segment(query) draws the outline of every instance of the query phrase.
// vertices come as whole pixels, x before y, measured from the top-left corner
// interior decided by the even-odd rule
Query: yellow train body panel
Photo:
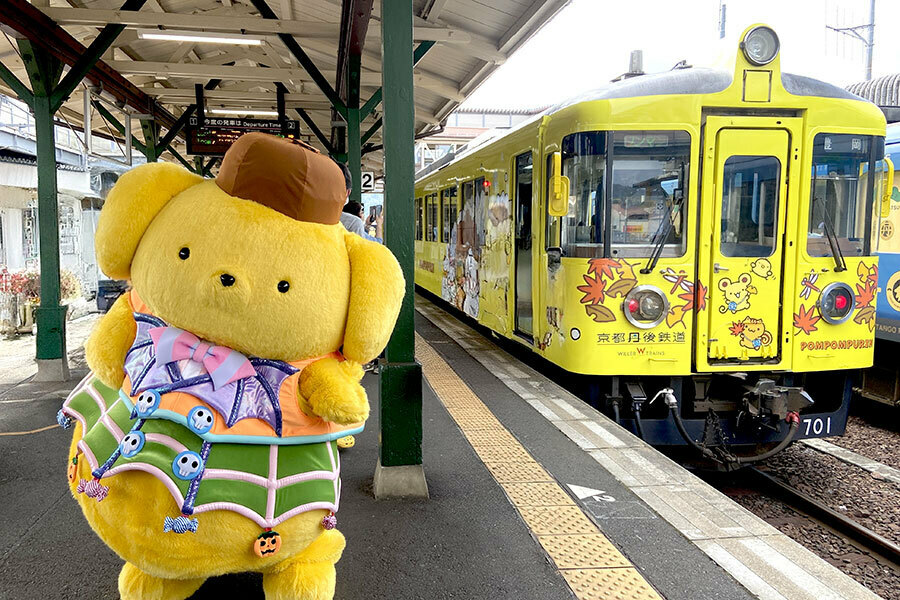
[[[866,367],[872,364],[878,263],[867,240],[873,215],[869,178],[885,133],[885,119],[876,107],[827,84],[781,73],[779,57],[764,66],[753,65],[738,51],[733,72],[692,69],[630,79],[555,108],[512,131],[454,159],[417,181],[416,285],[442,298],[499,335],[518,341],[569,372],[598,375],[686,375],[725,372],[806,372]],[[644,285],[659,291],[666,301],[664,317],[655,326],[635,325],[626,317]],[[849,286],[852,297],[827,296],[842,306],[851,301],[850,316],[840,323],[825,320],[824,292],[840,282]],[[554,184],[555,152],[565,172],[568,212],[557,218],[547,207]],[[659,173],[642,181],[631,180],[654,169]],[[653,239],[663,247],[655,261]],[[832,238],[838,245],[844,260],[835,256]],[[856,189],[857,201],[847,196],[846,189]]]

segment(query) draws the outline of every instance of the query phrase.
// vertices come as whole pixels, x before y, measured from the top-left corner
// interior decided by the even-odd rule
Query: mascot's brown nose
[[[224,287],[229,287],[235,284],[235,278],[229,274],[225,273],[220,276],[220,281]]]

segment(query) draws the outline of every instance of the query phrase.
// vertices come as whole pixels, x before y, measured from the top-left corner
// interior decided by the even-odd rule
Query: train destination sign
[[[256,131],[286,137],[296,137],[299,133],[299,123],[295,120],[282,121],[275,119],[251,119],[231,117],[227,118],[213,118],[207,117],[201,121],[195,116],[191,116],[186,128],[187,134],[187,153],[191,155],[216,156],[223,156],[234,141],[243,134]]]

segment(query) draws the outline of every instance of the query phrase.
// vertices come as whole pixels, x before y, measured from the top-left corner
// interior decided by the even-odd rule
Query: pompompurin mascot
[[[404,291],[403,275],[393,255],[383,246],[346,232],[339,222],[345,192],[342,172],[330,159],[301,143],[262,134],[245,134],[225,154],[217,180],[205,180],[176,165],[157,163],[137,167],[121,177],[102,208],[96,238],[97,260],[106,275],[131,281],[131,287],[99,322],[85,346],[91,373],[69,396],[58,416],[62,426],[75,425],[68,473],[71,489],[93,529],[125,562],[118,581],[123,600],[179,600],[189,597],[209,577],[231,572],[259,571],[267,599],[332,599],[336,565],[346,542],[335,526],[340,494],[340,460],[335,439],[360,430],[369,413],[360,365],[378,356],[393,329]]]

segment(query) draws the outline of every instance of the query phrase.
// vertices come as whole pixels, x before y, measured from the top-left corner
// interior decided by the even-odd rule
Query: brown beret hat
[[[216,180],[217,186],[230,195],[262,204],[296,220],[328,224],[338,223],[346,197],[344,178],[340,167],[330,159],[302,141],[255,132],[243,135],[235,141],[225,154]]]

